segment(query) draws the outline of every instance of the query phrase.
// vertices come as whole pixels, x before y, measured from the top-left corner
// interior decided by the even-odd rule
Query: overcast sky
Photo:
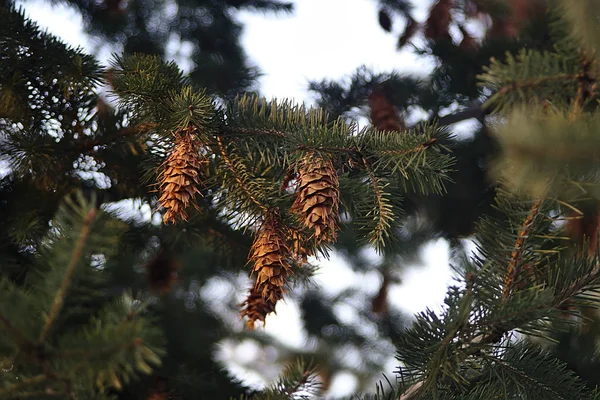
[[[398,20],[393,34],[386,34],[377,23],[377,5],[375,0],[295,0],[295,12],[290,15],[271,15],[242,13],[239,18],[245,25],[242,42],[252,60],[265,73],[260,81],[262,94],[270,98],[292,98],[297,101],[311,103],[312,99],[306,89],[309,80],[336,79],[349,75],[361,65],[366,65],[378,72],[396,71],[408,74],[422,73],[431,69],[431,65],[407,51],[395,52],[396,40],[403,27]],[[403,277],[403,284],[390,290],[390,299],[410,314],[428,307],[438,310],[451,277],[448,263],[449,249],[445,241],[439,240],[423,247],[425,268],[408,268]],[[47,2],[29,1],[22,4],[30,17],[70,44],[83,47],[91,52],[93,47],[83,31],[81,19],[76,11],[62,5],[51,7]],[[379,286],[379,277],[377,273],[357,275],[335,255],[328,261],[323,261],[316,281],[327,292],[333,294],[350,287],[362,287],[375,293]],[[294,346],[301,346],[305,344],[296,303],[288,301],[278,305],[277,316],[268,316],[266,330],[276,334],[285,343]],[[431,1],[416,1],[420,4],[415,14],[417,20],[423,20]],[[342,395],[348,387],[348,379],[339,378],[331,390]],[[247,347],[241,350],[229,349],[246,358],[252,351]],[[110,55],[110,49],[104,49],[99,57],[105,62]],[[258,377],[246,376],[251,381],[260,382]],[[186,48],[173,50],[185,53]]]

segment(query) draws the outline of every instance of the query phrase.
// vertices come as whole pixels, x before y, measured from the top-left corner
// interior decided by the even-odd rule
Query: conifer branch
[[[38,341],[41,343],[45,340],[65,301],[66,293],[70,285],[77,265],[83,254],[84,247],[91,231],[91,225],[97,214],[97,210],[93,207],[88,213],[83,222],[81,231],[77,242],[72,253],[70,261],[65,272],[65,276],[57,293],[56,294],[45,324],[43,328]]]
[[[383,191],[379,184],[379,180],[375,175],[374,171],[370,167],[367,159],[363,157],[362,162],[367,172],[377,203],[377,210],[375,213],[377,217],[377,223],[375,228],[370,234],[372,242],[379,244],[383,238],[383,236],[389,226],[388,219],[384,217],[389,214],[389,205],[386,204]]]
[[[289,396],[291,396],[298,392],[302,387],[304,385],[307,383],[311,375],[311,371],[309,370],[305,370],[302,375],[301,377],[293,387],[284,389],[285,394]]]
[[[284,132],[278,130],[272,129],[259,129],[236,127],[225,127],[225,133],[247,135],[257,135],[274,136],[283,138],[287,136],[288,134]]]
[[[437,138],[430,138],[427,142],[423,143],[416,147],[411,149],[403,150],[393,150],[395,149],[378,151],[378,154],[383,155],[392,156],[396,156],[398,157],[427,150],[427,148],[437,143]]]
[[[545,83],[557,81],[571,81],[577,79],[577,75],[571,74],[559,74],[555,75],[537,78],[528,79],[523,81],[513,81],[508,85],[501,87],[495,95],[495,96],[499,96],[504,95],[510,92],[516,91],[522,89],[534,87]]]
[[[89,359],[100,355],[109,354],[116,354],[124,350],[127,350],[132,348],[141,347],[144,345],[143,339],[139,337],[135,337],[134,339],[127,343],[101,349],[86,349],[80,348],[57,351],[52,354],[53,358],[59,358],[63,359],[68,358],[85,358]]]
[[[518,233],[516,242],[513,248],[514,249],[506,269],[506,273],[503,291],[503,297],[506,301],[510,293],[513,284],[519,273],[518,263],[523,251],[525,242],[528,236],[529,229],[532,225],[533,221],[540,211],[543,200],[539,199],[534,202],[531,208]]]
[[[245,193],[248,198],[260,209],[266,214],[268,211],[270,209],[257,199],[254,195],[248,188],[246,184],[229,158],[228,154],[226,151],[221,138],[217,135],[217,141],[222,157],[233,176],[236,182],[239,186]]]
[[[29,339],[27,339],[25,335],[16,327],[14,325],[9,319],[2,315],[0,315],[0,323],[4,325],[4,328],[8,331],[13,334],[14,338],[15,336],[21,344],[26,344],[31,343]]]
[[[14,393],[20,390],[28,387],[42,382],[48,379],[48,376],[45,374],[40,374],[29,378],[22,379],[17,383],[10,385],[0,389],[0,398],[5,398],[4,396]],[[19,397],[23,397],[21,393],[19,393]]]

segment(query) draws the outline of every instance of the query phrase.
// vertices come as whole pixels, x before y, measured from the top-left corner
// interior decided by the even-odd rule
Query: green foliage
[[[590,184],[596,183],[598,155],[597,147],[594,143],[600,126],[597,113],[581,114],[573,118],[560,110],[539,111],[534,109],[522,108],[509,113],[507,122],[499,127],[497,132],[504,148],[502,161],[496,165],[497,173],[507,185],[515,190],[537,197],[549,195],[569,199],[586,192],[597,196],[598,190],[595,185]]]
[[[51,224],[51,228],[39,247],[36,259],[37,269],[24,287],[19,287],[5,278],[1,281],[0,324],[4,327],[0,342],[2,365],[9,367],[10,373],[2,374],[0,392],[3,398],[39,397],[41,393],[54,398],[81,396],[92,397],[106,392],[110,388],[118,389],[141,373],[149,374],[154,366],[160,365],[162,334],[140,314],[143,310],[138,301],[126,295],[89,316],[88,322],[65,329],[65,324],[72,315],[72,307],[64,309],[74,292],[73,288],[81,287],[84,275],[102,275],[102,263],[94,264],[93,260],[111,257],[123,226],[79,195],[73,199],[66,199]]]
[[[468,398],[526,396],[540,389],[540,398],[569,398],[566,393],[581,393],[581,398],[585,398],[582,383],[564,371],[564,366],[531,345],[521,343],[522,339],[510,337],[514,331],[531,336],[549,336],[553,329],[564,329],[566,323],[577,324],[563,308],[570,301],[596,307],[597,303],[591,302],[588,293],[600,290],[600,275],[597,267],[598,253],[591,258],[586,256],[559,257],[557,248],[548,251],[544,245],[551,240],[560,241],[560,231],[556,231],[556,221],[548,217],[548,211],[559,209],[560,205],[548,200],[543,204],[523,202],[513,196],[505,194],[499,197],[498,206],[508,218],[483,220],[476,238],[481,255],[471,263],[461,266],[460,285],[450,287],[440,315],[430,310],[419,314],[414,325],[402,334],[397,342],[398,360],[402,363],[401,376],[405,377],[407,385],[418,385],[419,398],[446,398],[444,393],[466,393]],[[540,359],[545,360],[541,368]]]
[[[281,374],[279,379],[269,388],[248,398],[241,398],[245,400],[307,400],[321,396],[320,385],[316,379],[317,370],[309,364],[305,364],[301,359],[293,363],[289,363]]]
[[[545,52],[523,49],[516,57],[508,54],[503,62],[492,59],[489,67],[484,68],[485,73],[479,76],[482,85],[495,93],[487,100],[486,107],[490,107],[496,112],[505,112],[516,105],[528,102],[543,101],[550,102],[558,106],[563,105],[576,95],[577,89],[576,83],[577,79],[577,74],[580,68],[576,55]]]
[[[600,48],[600,37],[598,33],[597,26],[598,19],[600,15],[600,7],[597,2],[589,0],[575,2],[566,0],[560,0],[558,3],[565,18],[569,21],[573,38],[579,42],[585,50],[591,54],[597,53]]]

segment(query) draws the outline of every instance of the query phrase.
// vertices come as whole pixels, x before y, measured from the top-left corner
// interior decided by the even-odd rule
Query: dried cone
[[[242,305],[244,308],[242,311],[242,317],[247,317],[246,325],[250,330],[254,330],[256,321],[261,321],[264,325],[266,316],[275,310],[275,303],[263,298],[258,292],[255,287],[250,292],[248,296]]]
[[[164,294],[170,292],[177,281],[177,273],[181,266],[177,260],[169,256],[163,248],[153,259],[152,259],[145,265],[148,285],[152,291],[160,294]]]
[[[383,315],[387,314],[389,310],[388,297],[388,292],[391,281],[389,274],[383,270],[382,275],[383,279],[381,284],[380,289],[377,294],[372,300],[372,312],[379,315]]]
[[[588,242],[588,254],[591,258],[595,254],[598,241],[598,232],[600,228],[600,205],[598,209],[594,209],[586,210],[583,216],[580,216],[573,213],[567,222],[565,228],[567,233],[579,246],[583,246],[584,242]]]
[[[305,234],[298,230],[294,229],[290,229],[288,235],[290,239],[290,243],[293,257],[296,262],[300,264],[304,264],[308,261],[308,257],[314,255],[312,250],[307,245],[309,241]]]
[[[381,131],[403,131],[406,129],[403,121],[400,117],[398,111],[389,100],[385,93],[385,89],[381,84],[373,90],[368,99],[369,103],[371,121],[374,127]]]
[[[452,2],[451,0],[439,0],[431,9],[428,19],[427,19],[424,33],[427,38],[434,40],[438,40],[449,37],[448,29],[452,20],[451,10]]]
[[[298,184],[297,195],[291,210],[300,217],[302,224],[313,232],[316,244],[324,242],[330,243],[335,241],[338,216],[339,194],[339,185],[337,173],[331,160],[322,159],[315,154],[309,153],[298,164]]]
[[[197,207],[193,200],[196,194],[201,193],[199,188],[202,184],[200,177],[200,172],[204,161],[199,152],[200,148],[194,137],[194,128],[190,127],[176,133],[177,137],[176,141],[176,145],[163,164],[163,169],[158,178],[160,191],[160,196],[159,200],[161,207],[164,207],[166,211],[163,217],[164,223],[175,222],[178,218],[187,222],[187,215],[186,210],[190,203]]]
[[[274,311],[276,302],[283,298],[284,288],[288,276],[292,273],[290,262],[290,249],[287,244],[285,235],[276,212],[269,212],[256,236],[250,251],[249,261],[253,264],[252,273],[256,275],[256,283],[249,296],[244,303],[245,308],[242,312],[242,317],[249,317],[248,326],[252,328],[256,320],[264,321],[267,314]]]

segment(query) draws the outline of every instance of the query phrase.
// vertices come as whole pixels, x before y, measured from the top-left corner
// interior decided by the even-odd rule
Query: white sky
[[[377,23],[377,5],[375,0],[295,0],[295,12],[288,16],[282,14],[278,16],[246,13],[239,15],[245,26],[242,42],[253,62],[258,65],[264,74],[260,81],[262,93],[269,98],[292,98],[299,102],[311,103],[312,99],[306,89],[309,80],[336,79],[352,74],[361,64],[371,67],[377,72],[425,73],[431,69],[431,65],[411,54],[408,49],[397,53],[395,49],[397,38],[403,27],[396,18],[393,34],[386,34]],[[416,313],[427,307],[438,310],[450,279],[449,251],[447,242],[440,240],[423,247],[424,267],[407,269],[402,278],[403,283],[392,288],[389,294],[392,301],[408,313]],[[92,47],[81,26],[82,22],[77,12],[64,6],[49,6],[47,2],[29,1],[22,4],[29,16],[58,37],[75,46],[81,46],[91,52]],[[376,274],[357,275],[344,262],[334,255],[331,260],[323,262],[316,281],[328,293],[333,294],[350,287],[365,287],[375,293],[380,282]],[[268,317],[266,331],[274,334],[285,344],[300,347],[306,344],[299,318],[298,307],[292,300],[278,305],[277,315]],[[240,366],[251,351],[246,343],[244,350],[232,348],[224,350],[234,358],[240,357]],[[335,380],[331,391],[339,395],[344,394],[351,385],[347,379]],[[420,4],[416,11],[417,20],[423,20],[431,1],[416,1]],[[110,55],[110,51],[103,51],[99,59],[106,61]],[[260,378],[247,375],[248,381],[260,383]],[[392,363],[387,372],[391,374]]]

